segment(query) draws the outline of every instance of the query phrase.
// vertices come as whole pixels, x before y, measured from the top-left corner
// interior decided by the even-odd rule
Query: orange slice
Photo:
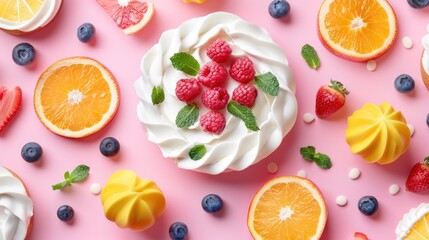
[[[0,0],[0,18],[12,22],[17,23],[24,22],[30,20],[35,16],[42,6],[46,0]]]
[[[318,26],[319,36],[322,42],[328,50],[339,56],[352,61],[362,62],[377,58],[389,50],[397,35],[397,22],[395,14],[392,8],[386,0],[325,0],[320,7],[318,18]]]
[[[248,227],[252,235],[255,240],[293,240],[302,239],[315,240],[320,238],[326,225],[327,217],[327,212],[324,198],[315,185],[310,181],[304,178],[291,176],[286,176],[273,179],[267,182],[255,195],[250,206],[248,216]]]
[[[119,89],[116,80],[109,70],[96,60],[85,57],[72,57],[57,61],[42,73],[37,83],[34,94],[34,107],[37,115],[41,122],[51,131],[59,135],[72,138],[80,138],[94,133],[100,130],[108,124],[116,113],[119,105]]]
[[[421,203],[418,207],[412,208],[409,212],[404,215],[402,219],[398,224],[395,232],[396,234],[396,239],[405,240],[422,240],[429,239],[429,203]]]

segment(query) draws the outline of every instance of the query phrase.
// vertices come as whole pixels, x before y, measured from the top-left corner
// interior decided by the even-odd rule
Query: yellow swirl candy
[[[162,192],[154,182],[149,180],[139,178],[133,171],[127,170],[120,170],[111,175],[101,193],[101,199],[106,218],[114,222],[121,228],[129,228],[136,231],[145,230],[154,224],[156,218],[160,216],[163,212],[165,207],[165,198]]]
[[[380,106],[372,103],[366,104],[360,109],[355,111],[348,119],[348,126],[346,130],[346,141],[349,145],[352,153],[358,154],[371,163],[377,162],[380,164],[387,164],[392,162],[399,158],[408,148],[410,140],[410,132],[405,119],[401,112],[394,110],[392,106],[387,102],[383,102]]]

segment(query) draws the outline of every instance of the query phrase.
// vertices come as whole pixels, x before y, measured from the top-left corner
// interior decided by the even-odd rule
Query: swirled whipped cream
[[[17,240],[21,240],[25,238],[30,220],[33,215],[33,206],[32,201],[27,194],[26,190],[22,182],[9,171],[6,169],[0,166],[0,239]]]
[[[40,8],[34,15],[30,20],[13,22],[0,18],[0,28],[5,30],[25,32],[30,32],[35,30],[48,24],[55,16],[59,10],[63,0],[45,0]]]
[[[176,159],[178,167],[213,174],[217,174],[227,170],[242,170],[266,157],[279,146],[283,138],[291,129],[296,121],[297,109],[297,101],[295,97],[295,82],[287,60],[281,49],[274,43],[269,35],[265,30],[242,19],[235,15],[224,12],[216,12],[203,17],[190,19],[186,21],[176,29],[169,30],[163,33],[158,43],[149,50],[142,59],[141,65],[142,77],[135,82],[135,89],[140,99],[137,109],[137,114],[140,121],[146,126],[148,139],[157,144],[166,158]],[[183,78],[189,78],[185,74],[173,68],[169,58],[179,52],[186,52],[192,55],[202,65],[210,61],[206,54],[207,47],[215,40],[220,38],[224,39],[232,47],[232,57],[248,56],[253,62],[257,76],[270,71],[277,77],[280,87],[278,96],[270,96],[259,89],[255,104],[252,109],[259,127],[260,131],[251,131],[246,128],[244,122],[233,116],[226,110],[222,111],[226,118],[226,127],[220,135],[214,135],[204,132],[199,126],[198,121],[188,129],[181,129],[176,126],[175,119],[178,111],[187,104],[179,101],[175,93],[176,82]],[[165,101],[158,105],[153,105],[151,99],[151,92],[154,86],[161,86],[165,93]],[[207,151],[203,158],[196,161],[191,159],[188,154],[191,148],[198,144],[202,144],[206,147]],[[238,83],[229,78],[226,87],[230,95]],[[200,116],[204,115],[208,110],[201,106]]]
[[[429,33],[422,38],[422,44],[424,48],[424,52],[422,58],[422,65],[423,69],[426,73],[426,75],[429,75]]]
[[[429,214],[429,203],[422,203],[416,208],[412,208],[408,213],[404,214],[403,218],[402,219],[398,224],[395,231],[396,235],[396,240],[401,240],[408,235],[409,232],[412,227],[421,219],[427,214]],[[429,236],[424,236],[427,237]]]

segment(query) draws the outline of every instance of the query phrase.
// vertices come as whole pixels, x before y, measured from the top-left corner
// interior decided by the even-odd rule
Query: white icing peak
[[[170,30],[163,33],[158,43],[149,50],[142,59],[141,66],[143,76],[135,82],[135,89],[141,101],[138,105],[137,110],[138,119],[146,126],[148,139],[159,145],[164,157],[175,159],[180,168],[189,169],[212,174],[217,174],[228,169],[237,170],[242,170],[266,157],[279,146],[283,138],[290,130],[296,121],[297,103],[295,96],[295,82],[288,65],[287,60],[281,49],[274,43],[269,35],[264,29],[245,21],[233,14],[222,12],[216,12],[200,18],[194,18],[186,21],[176,29]],[[260,90],[252,111],[256,117],[260,130],[255,132],[248,130],[240,119],[233,116],[225,110],[221,111],[228,121],[222,135],[212,135],[202,131],[197,121],[190,129],[179,129],[174,122],[178,111],[186,104],[177,99],[175,92],[176,83],[179,79],[190,77],[173,68],[169,59],[174,53],[185,51],[194,56],[201,65],[210,61],[206,54],[206,50],[210,43],[219,38],[226,40],[233,50],[232,57],[247,56],[253,61],[257,75],[270,71],[278,78],[280,89],[278,96],[274,97],[266,94]],[[165,93],[165,102],[155,106],[151,103],[151,91],[154,86],[161,86]],[[197,144],[204,144],[207,152],[202,159],[195,161],[189,158],[188,151]],[[230,95],[238,83],[228,77],[226,87]],[[200,106],[200,116],[204,115],[207,111],[206,107]]]
[[[402,240],[408,233],[411,228],[423,217],[427,214],[429,213],[429,203],[422,203],[416,208],[412,208],[408,213],[404,214],[403,218],[402,219],[398,224],[395,231],[396,235],[396,240]]]
[[[40,9],[31,20],[19,23],[15,23],[8,21],[4,19],[0,19],[0,28],[7,30],[17,30],[23,32],[30,32],[44,26],[50,22],[54,18],[58,11],[61,5],[62,0],[46,0],[43,4]]]
[[[33,206],[32,201],[27,194],[26,190],[22,182],[10,172],[6,169],[0,166],[0,239],[9,240],[21,240],[25,238],[30,220],[33,215]]]
[[[423,54],[422,60],[422,64],[423,68],[428,76],[429,74],[429,34],[426,34],[422,39],[422,44],[425,50]]]

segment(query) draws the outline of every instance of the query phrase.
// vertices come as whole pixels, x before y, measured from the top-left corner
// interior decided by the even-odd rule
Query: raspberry
[[[234,90],[232,96],[232,100],[233,100],[241,104],[250,108],[253,107],[256,98],[258,93],[256,88],[254,85],[248,84],[241,84],[236,88]]]
[[[209,58],[214,61],[219,63],[226,62],[231,54],[232,50],[227,42],[222,39],[217,39],[209,46],[206,53]]]
[[[229,95],[226,89],[221,87],[215,87],[213,88],[204,90],[201,100],[202,100],[203,105],[212,110],[220,110],[224,108],[227,104],[229,99]]]
[[[247,57],[240,57],[233,62],[230,68],[229,73],[233,79],[241,83],[247,83],[254,79],[255,75],[255,71],[254,69],[253,62]]]
[[[220,113],[215,111],[211,111],[203,115],[200,119],[200,124],[202,128],[205,132],[212,133],[218,135],[222,133],[224,129],[226,124],[226,120],[224,116]]]
[[[224,83],[228,76],[226,70],[223,66],[218,63],[214,62],[208,62],[208,63],[204,65],[202,69],[200,70],[198,78],[198,81],[205,86],[210,88],[214,87],[219,86],[223,83]]]
[[[198,81],[194,78],[190,78],[188,79],[182,79],[177,82],[175,91],[177,96],[179,100],[184,101],[190,101],[196,98],[201,92],[201,87]]]

